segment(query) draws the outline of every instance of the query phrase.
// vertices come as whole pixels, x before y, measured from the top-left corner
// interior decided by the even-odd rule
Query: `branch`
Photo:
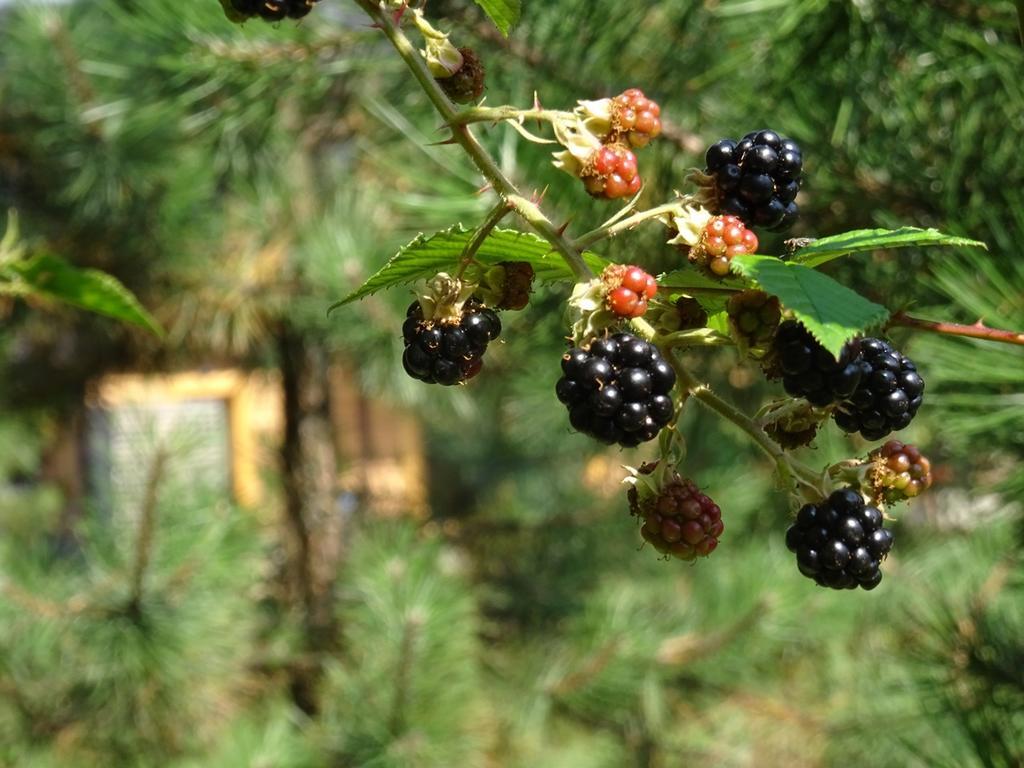
[[[679,210],[681,202],[677,200],[635,214],[619,221],[598,228],[582,235],[575,240],[575,245],[578,249],[582,250],[603,239],[614,237],[622,233],[633,229],[645,222]]]
[[[818,483],[818,475],[814,470],[789,456],[764,430],[759,424],[713,392],[708,385],[697,380],[683,365],[673,350],[673,345],[664,337],[658,338],[654,328],[642,318],[634,318],[630,323],[640,334],[663,350],[665,358],[675,371],[680,386],[692,397],[745,432],[775,465],[783,480],[789,478],[811,490],[816,498],[820,498],[822,493]]]
[[[907,327],[922,331],[944,335],[968,337],[997,342],[1024,346],[1024,333],[1020,332],[989,328],[983,324],[981,320],[972,325],[968,325],[937,321],[931,321],[911,316],[902,311],[894,314],[887,325]]]
[[[571,115],[571,113],[555,110],[548,110],[539,108],[527,109],[522,109],[509,105],[505,105],[497,107],[473,107],[462,110],[449,123],[453,125],[465,125],[473,123],[486,122],[496,123],[507,120],[521,123],[527,120],[533,120],[553,122]]]
[[[565,261],[579,282],[589,280],[594,276],[578,251],[563,234],[543,213],[537,205],[523,197],[513,183],[505,176],[489,153],[485,150],[467,126],[457,124],[458,111],[431,74],[426,62],[402,31],[374,0],[354,0],[383,32],[410,70],[424,92],[446,123],[452,126],[452,140],[461,146],[493,188],[539,235],[549,242]]]

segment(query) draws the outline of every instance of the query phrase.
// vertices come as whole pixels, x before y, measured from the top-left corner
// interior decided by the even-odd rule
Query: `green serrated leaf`
[[[475,233],[457,224],[456,226],[429,236],[420,235],[402,249],[360,287],[330,307],[329,311],[382,290],[433,276],[440,271],[453,269],[459,262],[466,246]],[[476,261],[486,264],[495,264],[502,261],[526,261],[534,268],[536,280],[542,282],[574,279],[572,272],[561,258],[544,239],[532,234],[506,229],[495,229],[485,240],[475,255]],[[595,273],[599,273],[609,262],[591,252],[585,252],[582,257]]]
[[[518,22],[521,12],[521,0],[475,0],[506,38],[512,27]]]
[[[808,245],[799,249],[790,262],[811,267],[815,267],[839,257],[861,252],[884,249],[917,246],[948,246],[987,247],[983,242],[945,234],[935,229],[925,229],[913,227],[903,227],[895,230],[883,229],[872,229],[856,230],[819,239]]]
[[[764,290],[778,297],[781,301],[826,349],[838,356],[844,344],[858,334],[885,321],[890,314],[887,309],[868,300],[824,274],[804,265],[783,262],[774,257],[749,255],[734,257],[731,263],[734,270],[754,281]]]
[[[140,304],[134,295],[112,276],[97,270],[76,268],[59,257],[48,254],[40,254],[8,266],[33,294],[46,297],[118,320],[143,327],[158,335],[162,335],[163,331],[157,322]]]

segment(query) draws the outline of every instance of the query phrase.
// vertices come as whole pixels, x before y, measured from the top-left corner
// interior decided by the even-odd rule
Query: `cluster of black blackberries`
[[[814,406],[825,407],[850,396],[854,393],[861,379],[861,367],[857,358],[858,343],[845,344],[838,360],[827,350],[798,322],[789,320],[778,325],[773,345],[774,363],[782,373],[783,386],[788,394],[795,397],[804,397]]]
[[[774,230],[787,229],[798,216],[798,208],[794,200],[801,186],[802,156],[799,145],[769,129],[749,133],[738,142],[730,139],[721,139],[706,151],[706,173],[714,179],[717,196],[717,213],[736,215],[746,223]]]
[[[412,377],[421,381],[449,386],[464,382],[476,376],[483,368],[483,357],[489,342],[497,338],[501,331],[501,322],[494,310],[475,304],[467,303],[458,322],[448,323],[425,320],[419,301],[410,305],[403,328],[405,349],[402,360],[405,371]]]
[[[795,522],[786,532],[786,546],[795,554],[800,572],[821,586],[837,589],[854,589],[858,586],[866,590],[873,590],[881,581],[880,561],[886,557],[893,543],[892,533],[883,527],[883,515],[877,507],[866,505],[861,494],[851,487],[834,491],[827,499],[801,507]]]
[[[921,406],[925,384],[914,363],[883,340],[869,338],[860,340],[857,361],[860,371],[859,383],[850,396],[839,404],[832,417],[840,428],[849,433],[858,432],[867,440],[881,439],[891,432],[908,426]]]
[[[309,14],[318,0],[230,0],[231,7],[241,15],[248,17],[257,16],[269,21],[278,21],[286,18],[299,19]]]
[[[563,377],[556,383],[556,394],[569,410],[570,423],[576,429],[606,443],[632,447],[653,439],[674,417],[674,405],[670,394],[676,380],[675,372],[655,346],[631,334],[625,332],[593,341],[588,349],[573,348],[564,355],[562,361]]]

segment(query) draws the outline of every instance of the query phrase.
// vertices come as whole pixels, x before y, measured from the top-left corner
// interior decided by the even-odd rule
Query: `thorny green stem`
[[[641,318],[632,319],[631,324],[639,333],[664,351],[666,359],[675,371],[680,386],[692,397],[748,434],[753,441],[773,462],[783,480],[792,478],[798,483],[813,489],[816,493],[820,493],[817,474],[810,468],[788,456],[765,432],[756,422],[713,392],[709,386],[696,379],[682,364],[670,343],[664,338],[657,338],[655,329],[646,321]]]
[[[571,113],[563,111],[536,108],[530,109],[522,109],[508,105],[496,107],[473,107],[462,110],[448,123],[452,125],[465,125],[473,123],[488,122],[496,123],[502,121],[509,120],[521,123],[527,120],[535,120],[553,123],[561,119],[571,117]]]
[[[485,220],[478,228],[462,254],[461,262],[455,277],[460,279],[483,243],[500,221],[512,210],[507,201],[501,200],[489,213]]]
[[[461,146],[500,197],[561,255],[578,281],[591,280],[593,274],[577,250],[554,224],[544,215],[539,206],[521,195],[516,187],[502,172],[493,158],[482,146],[467,126],[454,123],[459,112],[431,74],[426,62],[402,30],[397,27],[390,16],[373,0],[354,0],[383,32],[406,64],[428,98],[446,123],[451,125],[453,141]]]
[[[600,227],[582,235],[575,240],[575,245],[579,250],[583,250],[601,240],[614,237],[620,234],[633,229],[645,222],[673,212],[679,210],[680,204],[678,200],[639,212],[629,217],[610,225]]]

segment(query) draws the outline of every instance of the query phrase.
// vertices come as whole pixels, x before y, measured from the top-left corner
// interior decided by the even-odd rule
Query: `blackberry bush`
[[[889,553],[893,542],[892,534],[885,528],[883,514],[877,507],[866,505],[860,491],[850,487],[837,490],[821,501],[805,505],[799,510],[795,523],[786,531],[786,547],[796,554],[797,565],[801,573],[822,586],[834,589],[875,589],[882,579],[880,564]]]
[[[676,381],[676,373],[662,357],[657,347],[629,333],[618,333],[613,336],[592,341],[588,349],[573,347],[562,358],[563,375],[554,387],[558,398],[568,408],[571,427],[606,443],[632,447],[655,438],[661,429],[673,419],[674,409],[671,393]]]
[[[663,134],[663,109],[636,87],[611,98],[580,98],[568,109],[513,105],[454,107],[451,103],[479,101],[484,73],[475,54],[429,23],[421,3],[411,7],[402,0],[354,0],[382,31],[438,113],[450,151],[463,151],[480,171],[482,187],[493,196],[493,209],[470,229],[457,226],[414,239],[335,308],[384,289],[422,279],[428,286],[403,327],[406,371],[425,381],[452,385],[478,374],[486,346],[501,330],[492,308],[527,308],[531,273],[540,282],[572,281],[564,311],[569,346],[555,390],[574,428],[604,444],[630,447],[646,443],[652,459],[630,477],[630,508],[642,521],[641,532],[659,551],[685,559],[710,553],[721,534],[721,511],[678,471],[686,446],[676,423],[677,404],[692,401],[746,433],[775,468],[779,487],[801,511],[786,537],[804,573],[826,587],[872,589],[881,578],[879,566],[891,546],[891,534],[884,528],[881,507],[922,493],[930,484],[929,465],[916,449],[895,441],[865,459],[850,458],[823,468],[803,463],[797,454],[833,419],[840,429],[874,440],[909,425],[923,403],[924,381],[913,362],[873,335],[891,327],[1024,345],[1024,335],[1012,331],[928,320],[877,305],[818,269],[832,260],[901,247],[982,246],[976,241],[912,227],[865,230],[789,240],[779,246],[760,239],[750,227],[782,231],[795,221],[804,168],[800,146],[773,130],[762,130],[714,143],[705,153],[704,166],[670,181],[681,190],[664,202],[647,206],[636,152]],[[551,161],[594,197],[624,202],[599,225],[584,231],[575,219],[558,226],[546,212],[542,182],[519,188],[475,135],[476,130],[509,127],[521,140],[557,146]],[[760,362],[767,379],[780,379],[787,395],[748,415],[697,377],[716,347],[730,346]],[[604,258],[602,244],[651,224],[665,227],[679,257],[656,277],[640,251],[617,265]],[[422,50],[406,34],[414,30],[423,40]],[[858,488],[866,489],[876,506],[866,505]],[[511,216],[523,226],[501,226]]]

